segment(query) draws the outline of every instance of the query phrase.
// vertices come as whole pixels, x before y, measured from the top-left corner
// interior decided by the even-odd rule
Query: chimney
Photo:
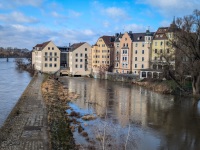
[[[119,35],[119,33],[115,33],[115,37],[118,37]]]

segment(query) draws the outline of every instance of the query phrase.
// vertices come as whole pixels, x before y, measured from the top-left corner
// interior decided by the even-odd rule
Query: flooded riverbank
[[[138,86],[119,82],[113,82],[105,80],[101,80],[86,78],[78,78],[62,77],[61,80],[70,92],[74,92],[80,95],[80,96],[77,100],[70,103],[71,111],[79,112],[82,117],[86,114],[92,114],[98,118],[90,121],[86,121],[80,118],[75,119],[80,122],[85,131],[89,135],[86,137],[82,136],[78,129],[74,130],[74,136],[76,143],[83,147],[87,145],[94,146],[98,149],[103,146],[107,147],[109,149],[113,149],[115,145],[120,149],[126,148],[127,149],[200,149],[200,144],[197,142],[200,137],[200,111],[199,104],[194,105],[193,100],[189,98],[172,96],[173,95],[164,95],[153,92]]]
[[[25,89],[31,80],[32,78],[29,73],[22,71],[16,69],[15,66],[14,58],[9,58],[9,59],[8,63],[6,58],[0,58],[0,128],[4,122],[11,111],[15,105]]]

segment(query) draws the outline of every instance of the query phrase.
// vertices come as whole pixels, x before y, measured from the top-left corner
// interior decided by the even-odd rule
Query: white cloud
[[[136,33],[137,32],[144,32],[146,29],[146,27],[142,25],[134,24],[129,24],[124,27],[125,32],[132,31]]]
[[[42,4],[44,0],[15,0],[15,3],[19,5],[29,5],[37,7],[42,5],[40,4]]]
[[[39,43],[40,43],[51,40],[58,46],[65,46],[69,44],[67,43],[87,42],[92,45],[98,38],[98,36],[93,30],[89,29],[78,30],[68,29],[61,29],[56,31],[52,29],[45,27],[41,26],[35,27],[26,26],[18,24],[15,24],[11,25],[3,25],[5,26],[0,25],[0,37],[5,37],[0,39],[0,45],[3,47],[10,47],[27,48],[31,51],[32,47]]]
[[[0,20],[4,22],[11,23],[35,23],[39,21],[35,18],[33,17],[28,17],[23,14],[24,13],[18,12],[13,12],[9,14],[0,14]]]
[[[72,17],[77,17],[81,16],[81,13],[79,12],[77,12],[73,10],[68,10],[68,17],[74,18]]]
[[[51,12],[51,15],[56,18],[61,18],[65,17],[61,14],[55,11]]]
[[[103,24],[104,27],[106,28],[110,26],[110,23],[108,21],[104,21]]]
[[[163,15],[166,16],[180,16],[187,15],[192,13],[194,9],[199,9],[200,7],[200,1],[198,0],[145,0],[141,2],[137,1],[137,3],[143,3],[149,5],[153,7],[159,12]]]
[[[170,25],[172,23],[170,22],[165,20],[161,22],[160,25],[162,27],[166,27]]]

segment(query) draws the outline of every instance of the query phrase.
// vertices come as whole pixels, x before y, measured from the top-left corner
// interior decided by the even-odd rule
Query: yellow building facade
[[[103,36],[99,38],[95,44],[96,45],[93,45],[91,49],[92,51],[92,58],[91,56],[92,62],[92,68],[93,72],[99,72],[100,68],[102,68],[102,66],[105,70],[109,69],[110,66],[111,68],[113,64],[114,66],[114,43],[115,37],[113,36]]]

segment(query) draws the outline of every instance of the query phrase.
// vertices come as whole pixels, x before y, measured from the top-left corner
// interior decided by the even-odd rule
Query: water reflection
[[[142,139],[142,141],[146,140],[146,144],[150,144],[149,149],[200,149],[200,144],[198,143],[200,136],[200,116],[199,112],[200,108],[199,102],[194,105],[192,98],[175,97],[171,95],[164,95],[150,91],[146,89],[136,86],[129,84],[112,82],[103,80],[98,80],[86,78],[75,78],[63,77],[63,81],[68,87],[71,92],[75,92],[80,94],[80,98],[74,102],[77,106],[83,109],[89,113],[95,113],[102,118],[106,115],[108,119],[115,123],[116,126],[120,125],[121,128],[127,131],[129,123],[131,123],[131,128],[137,133],[138,137]],[[139,150],[142,147],[138,147]]]

